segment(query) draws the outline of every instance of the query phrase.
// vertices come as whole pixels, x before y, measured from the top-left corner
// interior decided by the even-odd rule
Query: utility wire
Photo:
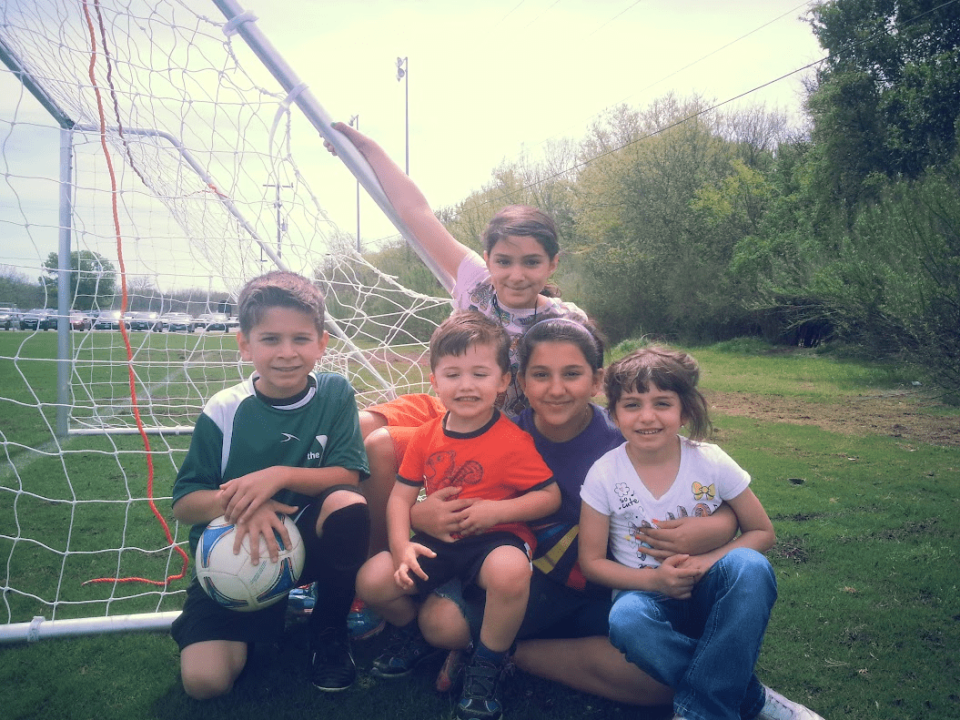
[[[747,33],[710,52],[705,55],[646,86],[622,99],[618,104],[621,104],[638,93],[641,93],[678,74],[696,65],[730,47],[800,9],[810,4],[808,2],[804,2],[788,11]]]
[[[668,130],[734,102],[804,71],[813,68],[829,59],[829,55],[817,60],[713,105],[621,145],[602,152],[595,156],[574,164],[557,172],[517,188],[522,191],[542,184],[553,179],[583,168],[595,161],[642,141],[658,135]],[[765,24],[654,83],[654,85],[691,66],[696,64],[791,13],[809,3],[804,3]],[[960,0],[947,0],[939,5],[909,19],[903,25],[915,22],[927,15],[954,4]],[[479,202],[475,207],[491,204],[495,200],[502,200],[505,196]],[[641,1],[638,1],[601,26],[605,26]],[[873,37],[864,39],[855,44],[863,45]],[[459,213],[452,217],[459,217]]]
[[[591,37],[605,27],[643,1],[641,0],[636,0],[635,2],[599,26],[594,31],[583,37],[586,38]]]
[[[808,0],[745,34],[717,48],[694,61],[687,64],[647,85],[639,90],[633,92],[619,101],[614,106],[622,104],[631,98],[681,73],[728,48],[802,8],[811,4]],[[535,146],[542,145],[553,138],[548,138],[533,144]]]
[[[520,0],[520,2],[515,6],[505,15],[490,28],[491,31],[501,24],[514,12],[522,5],[524,4],[525,0]]]
[[[670,124],[621,145],[602,152],[595,156],[574,164],[557,172],[522,186],[518,189],[522,191],[537,186],[555,178],[583,168],[595,161],[649,138],[654,137],[668,130],[748,96],[758,91],[782,81],[792,76],[821,64],[831,57],[826,56],[757,86],[676,121]],[[923,17],[960,1],[960,0],[948,0],[939,5],[909,19],[901,25],[910,24],[919,20]],[[483,205],[490,204],[494,200],[490,199],[478,204]],[[858,44],[864,44],[873,37],[863,39]]]
[[[561,1],[559,0],[555,0],[555,1],[526,25],[522,28],[521,28],[519,32],[522,32],[526,30],[538,21],[554,7]]]

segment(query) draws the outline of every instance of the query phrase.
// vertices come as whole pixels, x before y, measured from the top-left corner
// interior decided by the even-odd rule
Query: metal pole
[[[405,92],[405,174],[409,176],[409,81],[409,66],[408,57],[397,57],[397,81],[404,80]]]
[[[306,118],[323,137],[333,145],[340,159],[361,183],[370,195],[448,292],[452,291],[455,281],[423,247],[392,206],[369,165],[356,148],[339,133],[332,130],[332,120],[311,92],[256,26],[255,18],[244,12],[236,0],[212,0],[227,19],[232,29],[241,36],[267,69],[287,92],[292,94],[295,103],[303,112]]]
[[[279,183],[268,184],[262,185],[265,187],[274,187],[276,190],[275,201],[274,205],[276,210],[277,240],[277,257],[282,258],[281,246],[282,236],[281,211],[282,205],[280,197],[281,188],[292,188],[293,184],[282,185]]]
[[[60,179],[59,202],[58,283],[57,331],[58,337],[57,392],[56,432],[59,437],[65,438],[69,435],[71,355],[70,350],[70,296],[72,261],[71,255],[72,191],[73,158],[72,145],[72,130],[60,128]]]
[[[180,611],[169,611],[156,613],[57,620],[47,620],[41,616],[35,616],[32,622],[13,623],[0,627],[0,645],[14,643],[33,643],[46,639],[108,633],[143,631],[167,632],[175,619],[180,615]]]
[[[359,255],[361,251],[360,212],[360,182],[357,178],[356,187],[356,207],[357,221],[356,244],[356,250]],[[350,117],[349,125],[359,130],[359,113]]]

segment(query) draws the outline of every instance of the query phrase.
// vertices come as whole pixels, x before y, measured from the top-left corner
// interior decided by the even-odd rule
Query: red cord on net
[[[111,183],[112,195],[112,207],[122,291],[121,314],[126,314],[128,295],[122,237],[119,218],[117,184],[111,156],[106,140],[106,122],[101,93],[96,78],[97,47],[96,34],[89,10],[88,0],[83,0],[83,8],[90,36],[91,56],[88,72],[96,96],[100,125],[100,139]],[[134,417],[146,452],[148,476],[147,485],[147,495],[150,508],[163,529],[168,543],[173,545],[173,539],[168,524],[156,507],[153,496],[154,476],[154,466],[151,446],[141,418],[136,391],[136,376],[132,365],[133,353],[125,323],[120,321],[120,329],[127,355],[127,366],[130,394]],[[98,578],[85,581],[82,585],[97,583],[119,583],[136,582],[165,587],[175,580],[185,578],[190,558],[178,544],[174,548],[181,557],[182,563],[181,573],[159,580],[137,577],[113,578]],[[99,0],[94,0],[108,72],[107,76],[117,116],[118,130],[123,138],[116,95],[111,78],[109,52],[106,43],[106,35],[100,10]],[[138,169],[134,167],[135,172],[143,179]],[[128,150],[128,158],[133,162]]]

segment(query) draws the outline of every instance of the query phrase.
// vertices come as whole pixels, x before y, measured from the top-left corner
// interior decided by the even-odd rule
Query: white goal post
[[[323,193],[310,185],[310,163],[324,137],[448,291],[452,282],[427,257],[390,206],[369,167],[348,141],[344,143],[314,95],[257,27],[256,18],[231,0],[8,0],[0,6],[0,248],[0,307],[13,300],[2,293],[35,296],[36,318],[20,306],[13,329],[0,334],[0,581],[3,593],[0,643],[64,634],[166,628],[177,610],[189,577],[184,550],[186,531],[169,518],[169,493],[193,423],[207,397],[251,372],[239,360],[232,334],[236,294],[246,281],[270,268],[291,269],[314,278],[326,294],[331,345],[320,367],[344,374],[354,384],[361,406],[426,387],[425,342],[436,323],[449,312],[450,300],[410,291],[357,254],[354,239],[338,229],[323,210]]]

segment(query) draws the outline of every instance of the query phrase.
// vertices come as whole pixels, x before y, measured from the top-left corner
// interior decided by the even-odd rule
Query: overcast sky
[[[823,54],[803,18],[808,4],[792,0],[362,0],[248,0],[240,5],[257,15],[259,27],[334,119],[348,120],[358,114],[360,129],[381,143],[402,167],[405,161],[405,90],[409,90],[409,170],[435,208],[456,203],[488,181],[493,167],[527,153],[535,158],[549,138],[582,137],[591,123],[610,108],[624,102],[639,109],[669,92],[685,97],[695,93],[720,102],[741,95],[819,59]],[[316,153],[304,171],[334,222],[350,234],[356,230],[355,184],[338,160]],[[792,75],[738,101],[798,113],[801,96],[800,75]],[[365,244],[393,232],[370,200],[361,204],[361,234]],[[56,147],[32,155],[35,165],[51,164],[49,175],[56,177]],[[399,83],[396,77],[397,56],[407,58],[408,77]],[[0,100],[13,89],[10,74],[0,72]],[[1,247],[0,263],[20,264],[12,247]],[[209,17],[220,15],[213,5]]]
[[[304,0],[277,2],[250,0],[244,6],[256,14],[262,28],[333,117],[345,120],[358,113],[361,129],[382,144],[402,167],[405,161],[404,84],[396,79],[396,57],[408,57],[410,172],[435,207],[456,203],[488,181],[493,167],[527,152],[535,155],[549,138],[582,137],[590,124],[606,110],[623,102],[639,108],[671,91],[683,97],[696,93],[721,101],[740,95],[816,60],[823,55],[803,16],[808,5],[794,0],[484,0],[476,2],[369,0]],[[797,74],[742,100],[798,112],[801,88]],[[351,208],[328,207],[343,228],[353,228]]]

